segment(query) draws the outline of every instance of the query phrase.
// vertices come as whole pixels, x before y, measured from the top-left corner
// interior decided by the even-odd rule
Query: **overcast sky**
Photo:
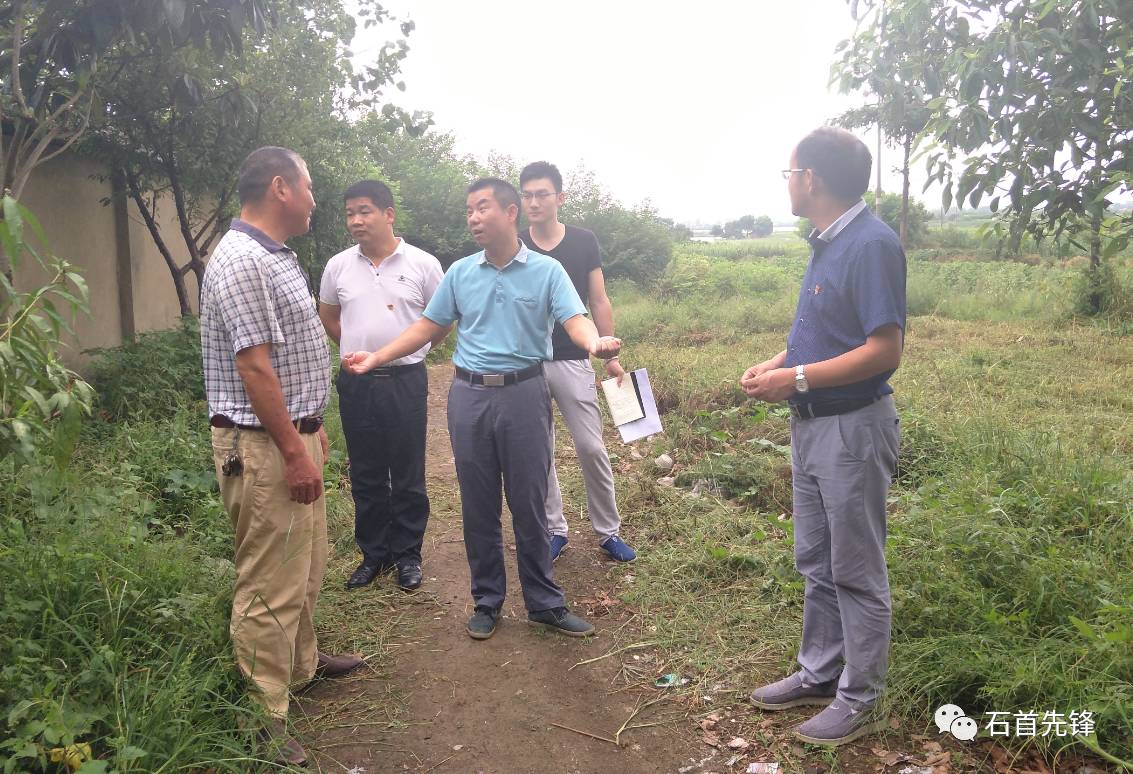
[[[691,2],[640,2],[636,0],[575,0],[571,2],[470,3],[451,0],[387,0],[389,10],[416,23],[403,73],[407,89],[390,99],[405,108],[433,111],[437,129],[455,134],[459,150],[484,158],[493,150],[509,154],[522,163],[545,158],[566,171],[583,163],[625,204],[650,199],[663,215],[681,221],[721,222],[748,213],[790,220],[785,184],[779,175],[799,137],[861,100],[833,93],[827,86],[835,44],[854,33],[846,0],[702,0]],[[360,34],[352,47],[358,57],[372,55],[395,31],[389,24]],[[899,191],[896,175],[886,174],[886,190]],[[897,155],[891,150],[883,160],[883,169],[895,166]],[[862,134],[872,150],[876,140]]]

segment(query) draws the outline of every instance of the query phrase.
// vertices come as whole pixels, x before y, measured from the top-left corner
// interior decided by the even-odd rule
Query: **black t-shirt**
[[[542,249],[532,240],[530,228],[525,229],[521,236],[524,243],[533,251],[553,257],[563,265],[584,305],[589,307],[588,294],[590,272],[602,266],[600,248],[595,234],[587,229],[566,225],[564,236],[558,245],[549,250]],[[561,325],[556,322],[552,335],[553,360],[589,359],[589,353],[575,345]]]

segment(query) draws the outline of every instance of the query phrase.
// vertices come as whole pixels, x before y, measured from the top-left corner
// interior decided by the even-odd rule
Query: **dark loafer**
[[[306,751],[298,741],[288,733],[284,721],[274,719],[268,721],[259,734],[261,742],[268,748],[274,762],[282,766],[291,766],[306,767],[308,760]]]
[[[499,616],[499,610],[484,606],[477,606],[466,628],[469,635],[474,639],[488,639],[493,635],[496,628]]]
[[[357,567],[344,586],[348,590],[363,587],[372,583],[377,576],[389,571],[392,568],[387,564],[369,564],[364,562]]]
[[[398,587],[405,591],[411,591],[420,587],[423,580],[422,570],[420,564],[413,562],[408,562],[398,566],[397,583]]]
[[[332,679],[346,675],[360,667],[365,663],[364,659],[358,656],[349,654],[334,656],[318,652],[318,662],[315,672],[315,679]]]

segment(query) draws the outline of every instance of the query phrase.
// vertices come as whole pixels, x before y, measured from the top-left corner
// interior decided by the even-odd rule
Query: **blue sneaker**
[[[568,537],[556,534],[551,536],[550,543],[550,555],[552,562],[556,561],[566,549],[568,544]]]
[[[617,536],[613,536],[601,542],[599,547],[611,558],[620,562],[632,562],[636,557],[635,551]]]

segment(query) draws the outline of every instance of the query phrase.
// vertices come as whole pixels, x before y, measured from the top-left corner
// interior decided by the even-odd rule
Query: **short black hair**
[[[558,168],[552,163],[545,161],[536,161],[525,166],[521,172],[520,177],[520,185],[521,187],[529,181],[539,179],[550,179],[556,193],[562,193],[562,176]]]
[[[292,184],[297,181],[303,160],[297,153],[289,149],[277,146],[264,146],[253,151],[247,156],[240,169],[237,188],[240,205],[254,204],[262,200],[274,178],[278,176]]]
[[[343,194],[343,202],[359,198],[367,198],[377,207],[382,210],[395,208],[393,195],[389,187],[384,183],[378,180],[366,179],[357,182],[348,187]]]
[[[872,163],[872,156],[867,146],[859,138],[844,129],[828,126],[823,126],[811,132],[799,142],[795,152],[797,167],[804,169],[810,169],[823,180],[830,192],[840,200],[850,201],[859,199],[868,190]]]
[[[520,204],[519,194],[514,186],[505,180],[495,177],[485,177],[478,179],[471,183],[467,190],[468,195],[484,189],[491,189],[495,199],[501,208],[506,210],[508,206],[513,205],[519,208]]]

